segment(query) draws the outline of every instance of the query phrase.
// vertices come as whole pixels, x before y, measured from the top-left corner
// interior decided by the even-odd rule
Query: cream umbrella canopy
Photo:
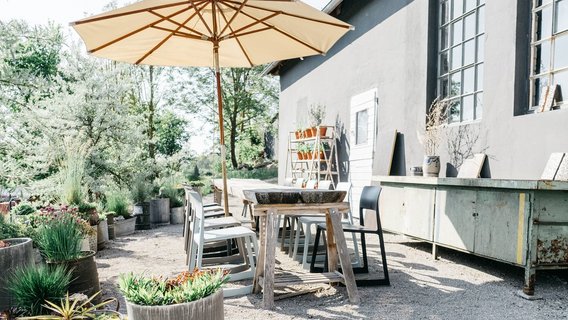
[[[220,67],[251,67],[275,61],[321,54],[325,54],[338,39],[351,29],[350,25],[338,20],[299,1],[283,0],[144,0],[125,7],[76,21],[71,24],[85,42],[89,55],[136,64],[167,66],[215,67],[223,180],[223,196],[225,212],[228,215],[228,201],[223,119],[223,106],[221,87]]]

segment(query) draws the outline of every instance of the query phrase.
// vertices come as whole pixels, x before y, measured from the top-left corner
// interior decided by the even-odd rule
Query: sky
[[[69,23],[83,18],[89,16],[103,12],[106,5],[113,0],[0,0],[0,21],[8,21],[14,19],[21,19],[32,25],[39,24],[46,24],[51,21],[63,25],[68,34],[78,36],[69,25]],[[189,142],[192,149],[198,153],[205,153],[210,147],[204,141],[202,137],[193,135]],[[304,2],[317,8],[321,9],[331,0],[304,0]],[[114,0],[119,7],[135,2],[134,0]]]
[[[71,22],[87,16],[104,12],[103,8],[112,0],[0,0],[0,21],[6,21],[12,19],[23,19],[32,24],[45,24],[49,21],[53,21],[67,26]],[[319,9],[323,8],[330,0],[304,0],[304,2],[313,6]],[[119,6],[134,2],[133,0],[115,0]]]

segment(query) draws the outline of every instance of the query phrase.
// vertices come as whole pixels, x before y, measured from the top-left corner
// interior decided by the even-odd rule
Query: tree
[[[237,154],[238,145],[241,141],[256,144],[263,143],[257,141],[241,139],[251,128],[255,127],[261,130],[267,130],[275,124],[271,120],[277,112],[278,90],[277,81],[273,78],[262,76],[263,66],[252,68],[230,68],[222,69],[222,85],[224,124],[229,144],[228,148],[232,167],[237,169],[239,165],[239,158]],[[217,127],[218,120],[217,103],[214,87],[214,75],[213,70],[204,68],[191,68],[186,71],[181,69],[171,75],[170,81],[174,83],[167,94],[169,103],[199,115],[206,121]]]
[[[185,130],[186,125],[186,121],[177,116],[172,111],[166,111],[160,114],[156,122],[156,136],[157,140],[156,143],[157,151],[162,154],[167,156],[171,156],[177,152],[181,151],[183,142],[188,139],[189,136]]]

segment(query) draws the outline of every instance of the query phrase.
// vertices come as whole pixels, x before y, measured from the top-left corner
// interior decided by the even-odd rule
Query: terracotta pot
[[[302,131],[295,131],[295,137],[297,140],[302,138]]]
[[[324,127],[319,127],[319,133],[320,137],[325,137],[327,132],[327,127],[323,126]]]
[[[423,171],[423,175],[427,177],[438,177],[440,170],[440,158],[441,157],[437,156],[425,155],[422,167]]]
[[[312,127],[309,129],[311,132],[311,136],[313,137],[317,136],[318,132],[318,131],[317,127]]]
[[[319,159],[325,159],[325,156],[324,151],[320,151],[319,154]]]
[[[143,306],[134,304],[126,301],[128,320],[177,320],[181,319],[198,320],[224,320],[223,291],[220,289],[211,295],[204,298],[192,302],[169,305],[153,306]]]
[[[309,128],[303,131],[303,137],[306,138],[311,138],[313,136],[312,133],[311,128]]]
[[[303,160],[304,156],[303,158],[303,153],[301,152],[297,152],[298,160]]]

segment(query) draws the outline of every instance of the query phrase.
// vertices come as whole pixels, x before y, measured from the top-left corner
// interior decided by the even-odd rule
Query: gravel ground
[[[523,283],[523,269],[486,259],[446,249],[440,248],[440,260],[433,260],[430,245],[410,240],[402,236],[386,234],[385,238],[391,283],[390,287],[359,287],[361,305],[349,305],[345,288],[327,286],[316,292],[276,301],[276,309],[268,311],[261,308],[261,295],[254,294],[225,300],[225,320],[256,319],[477,319],[568,319],[568,271],[537,271],[536,300],[527,300],[516,295]],[[106,248],[96,255],[100,282],[105,296],[114,296],[121,298],[121,310],[125,313],[124,302],[116,287],[118,274],[131,271],[168,276],[172,276],[186,269],[181,225],[170,225],[146,231],[138,231],[133,235],[117,239],[108,243]],[[277,268],[300,271],[301,267],[284,253],[277,251]],[[378,255],[375,237],[370,242],[371,266],[376,265]],[[237,199],[232,207],[232,212],[240,213]]]

